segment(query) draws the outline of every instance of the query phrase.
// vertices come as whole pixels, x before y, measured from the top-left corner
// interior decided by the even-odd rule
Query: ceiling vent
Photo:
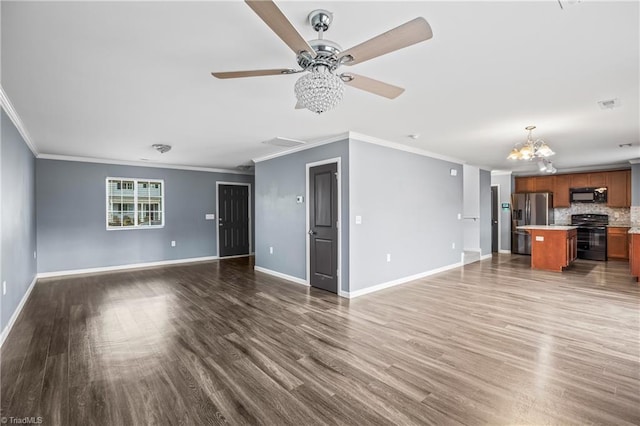
[[[305,144],[305,142],[303,141],[292,139],[280,137],[277,137],[263,142],[264,144],[282,147],[293,147]]]
[[[601,109],[611,109],[616,108],[620,106],[620,102],[618,98],[614,98],[616,99],[612,99],[600,101],[598,103]]]
[[[240,164],[242,165],[238,165],[236,168],[242,171],[250,171],[255,169],[255,166],[252,164]]]

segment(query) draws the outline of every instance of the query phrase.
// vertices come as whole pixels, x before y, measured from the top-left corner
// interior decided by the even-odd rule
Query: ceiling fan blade
[[[305,39],[302,37],[291,23],[281,11],[276,4],[269,0],[244,0],[247,4],[285,43],[297,54],[303,51],[308,51],[313,57],[317,56],[315,52]]]
[[[221,79],[239,78],[248,77],[264,76],[273,75],[284,75],[294,73],[296,72],[296,70],[288,69],[266,69],[264,70],[235,71],[229,72],[211,72],[212,76]]]
[[[351,80],[344,83],[349,86],[375,94],[390,99],[394,99],[404,92],[406,89],[386,83],[374,79],[351,73],[345,74],[354,78]]]
[[[433,34],[431,28],[426,20],[422,17],[418,17],[408,22],[349,49],[340,53],[339,57],[351,56],[354,60],[345,62],[346,65],[354,65],[368,60],[412,45],[432,38]]]

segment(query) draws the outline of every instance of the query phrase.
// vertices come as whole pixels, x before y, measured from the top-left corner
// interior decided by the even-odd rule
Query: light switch
[[[536,236],[535,239],[536,241],[543,242],[544,240],[544,236]]]
[[[302,204],[304,201],[304,196],[296,196],[296,203],[298,204]]]
[[[362,224],[362,216],[355,216],[355,224],[360,225],[358,224]]]
[[[457,169],[451,168],[450,171],[450,175],[453,176],[457,176],[457,171],[458,173]]]
[[[215,214],[205,214],[205,220],[215,220]]]

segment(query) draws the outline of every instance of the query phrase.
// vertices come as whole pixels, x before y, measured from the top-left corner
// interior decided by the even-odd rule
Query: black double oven
[[[577,242],[578,258],[585,259],[607,261],[607,235],[608,215],[598,214],[574,214],[571,218],[571,225],[578,226],[577,233]]]

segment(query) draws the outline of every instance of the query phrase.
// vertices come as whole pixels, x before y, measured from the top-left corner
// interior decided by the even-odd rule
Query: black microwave
[[[570,188],[570,199],[571,203],[607,203],[607,187],[601,187],[597,188],[595,187],[588,187],[584,188]]]

